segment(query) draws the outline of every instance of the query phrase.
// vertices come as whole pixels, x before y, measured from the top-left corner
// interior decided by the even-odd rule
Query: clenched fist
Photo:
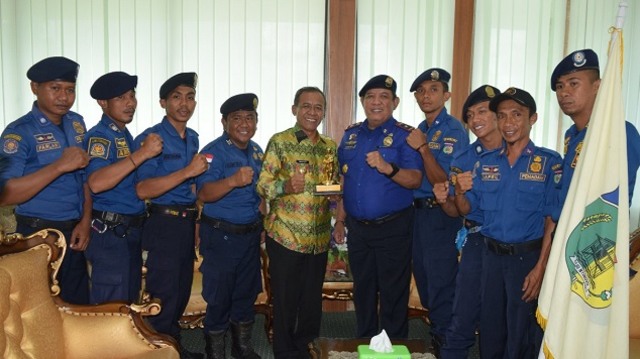
[[[152,158],[156,156],[162,152],[163,146],[163,141],[160,135],[154,133],[150,133],[144,140],[141,145],[140,151],[143,155],[145,160]]]
[[[229,178],[232,186],[235,187],[243,187],[248,185],[252,183],[254,174],[254,170],[248,166],[244,166],[239,168],[237,172],[235,173]]]
[[[64,173],[70,172],[87,166],[89,162],[89,156],[87,152],[82,149],[78,147],[69,147],[64,149],[62,155],[56,162],[57,167]]]
[[[208,163],[206,157],[202,154],[196,154],[193,158],[190,164],[185,167],[186,172],[188,177],[195,177],[205,172],[208,168]]]

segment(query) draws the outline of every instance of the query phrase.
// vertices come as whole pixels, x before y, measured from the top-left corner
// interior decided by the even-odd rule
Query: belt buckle
[[[117,214],[112,212],[104,211],[102,215],[102,219],[109,222],[118,222],[118,216]]]
[[[514,250],[514,246],[509,244],[501,243],[497,243],[499,248],[500,248],[500,252],[501,252],[508,255],[513,255]]]

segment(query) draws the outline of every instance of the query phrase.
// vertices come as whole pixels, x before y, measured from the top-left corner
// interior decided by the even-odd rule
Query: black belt
[[[430,208],[428,209],[439,207],[439,204],[438,204],[436,199],[432,197],[427,197],[425,198],[415,198],[413,202],[415,208],[419,209],[426,208]]]
[[[242,235],[250,233],[263,229],[263,224],[262,219],[258,219],[258,220],[252,223],[246,224],[236,224],[218,219],[207,216],[203,214],[200,220],[206,223],[217,229],[234,234]]]
[[[516,255],[523,254],[537,250],[540,250],[542,246],[542,238],[525,242],[517,243],[506,243],[500,242],[492,238],[488,237],[484,237],[485,243],[489,250],[499,255]]]
[[[463,222],[465,227],[468,229],[480,226],[482,225],[478,222],[471,220],[465,218]]]
[[[408,207],[407,209],[400,210],[400,211],[381,217],[374,219],[353,219],[357,222],[366,225],[381,225],[388,222],[398,218],[399,217],[404,214],[406,210],[412,207]]]
[[[149,207],[149,213],[159,214],[167,216],[174,217],[189,219],[196,219],[198,216],[198,208],[194,205],[165,205],[151,204]]]
[[[146,213],[137,216],[133,215],[124,215],[112,212],[104,211],[92,210],[92,217],[103,221],[109,224],[120,224],[131,227],[142,227],[147,216]]]
[[[73,229],[78,224],[79,220],[75,219],[73,220],[59,221],[48,220],[40,218],[24,216],[19,214],[15,214],[16,220],[23,225],[36,229],[53,228],[62,231],[68,231]]]

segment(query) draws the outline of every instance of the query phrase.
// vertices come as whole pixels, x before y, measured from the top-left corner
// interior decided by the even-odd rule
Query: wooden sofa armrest
[[[131,305],[121,302],[114,302],[91,306],[73,305],[59,301],[59,308],[63,322],[63,335],[65,339],[65,352],[69,358],[95,358],[97,352],[103,358],[179,358],[177,342],[169,336],[158,333],[151,328],[143,318],[143,313],[156,310],[157,303],[150,303],[146,305]],[[117,342],[117,349],[113,344]]]

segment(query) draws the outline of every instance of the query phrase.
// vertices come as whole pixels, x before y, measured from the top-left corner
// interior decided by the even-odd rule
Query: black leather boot
[[[231,322],[232,344],[232,357],[239,359],[259,359],[260,357],[253,349],[251,339],[252,333],[253,321],[250,322],[238,323]]]
[[[226,348],[225,338],[226,330],[221,330],[219,331],[211,331],[205,334],[205,347],[206,359],[225,359],[225,346]]]

